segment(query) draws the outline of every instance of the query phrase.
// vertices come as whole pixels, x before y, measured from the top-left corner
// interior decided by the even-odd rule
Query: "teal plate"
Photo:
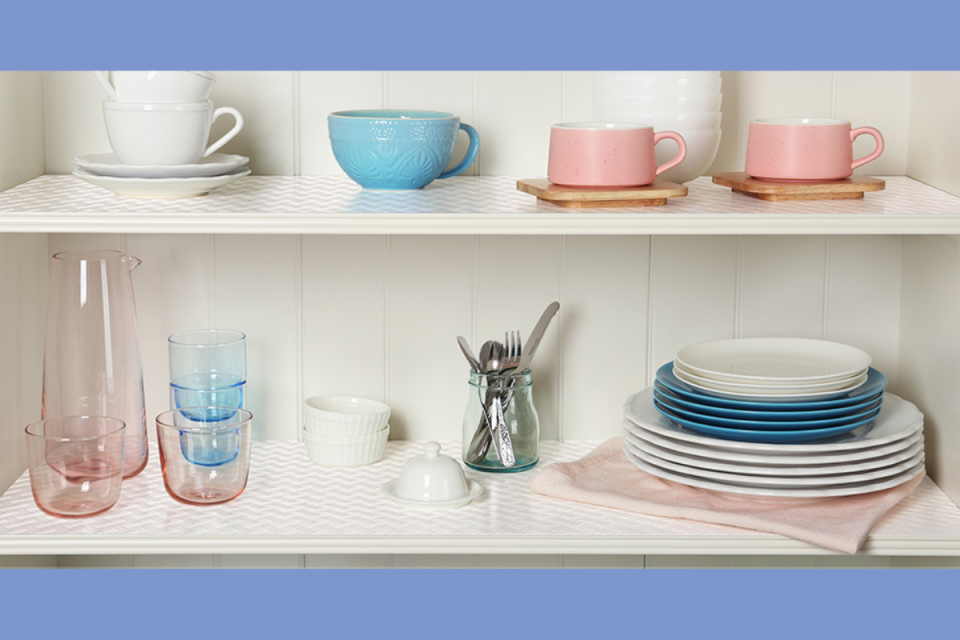
[[[673,373],[673,361],[662,366],[657,372],[656,379],[660,384],[682,398],[701,404],[740,410],[780,411],[832,409],[854,405],[861,403],[883,391],[887,384],[887,379],[881,372],[873,368],[869,368],[867,380],[860,387],[835,398],[815,400],[781,401],[746,400],[715,396],[704,393],[678,379]]]
[[[655,400],[654,404],[658,412],[672,421],[681,426],[696,432],[724,439],[749,442],[777,444],[788,444],[812,442],[847,433],[872,422],[873,417],[846,425],[821,429],[803,430],[760,430],[734,429],[705,424],[680,417]]]
[[[654,392],[654,398],[678,416],[706,424],[737,429],[784,430],[817,429],[840,426],[874,417],[880,411],[882,399],[874,400],[861,409],[853,411],[848,410],[844,416],[819,420],[789,419],[783,419],[767,420],[762,417],[769,414],[761,414],[761,418],[753,418],[745,419],[724,417],[711,415],[700,412],[699,408],[691,410],[677,404],[674,399],[660,392],[655,387]],[[794,412],[779,412],[781,414],[785,413],[789,416],[795,416]],[[749,412],[755,414],[761,412]]]

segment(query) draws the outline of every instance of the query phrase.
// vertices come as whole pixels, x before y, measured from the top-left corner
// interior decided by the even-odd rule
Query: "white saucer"
[[[181,178],[219,176],[233,172],[248,163],[249,158],[237,155],[214,153],[194,164],[176,165],[130,165],[121,163],[112,152],[75,157],[71,160],[77,167],[89,173],[102,176],[136,178]]]
[[[243,169],[221,176],[185,178],[128,178],[96,175],[77,169],[72,174],[93,185],[107,189],[120,196],[134,198],[158,198],[165,199],[182,198],[205,195],[215,189],[229,184],[251,173],[250,169]]]
[[[397,503],[406,507],[424,510],[433,510],[454,509],[465,505],[483,493],[483,487],[477,482],[473,480],[467,479],[469,494],[461,498],[455,500],[441,501],[422,501],[410,500],[399,497],[396,493],[396,489],[399,479],[395,479],[385,483],[382,487],[382,493]]]

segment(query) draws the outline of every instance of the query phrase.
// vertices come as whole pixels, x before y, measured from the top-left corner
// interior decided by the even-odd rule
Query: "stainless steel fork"
[[[516,461],[510,433],[505,424],[504,411],[513,396],[512,391],[504,393],[504,386],[512,387],[516,380],[510,380],[509,385],[505,379],[497,381],[497,386],[488,388],[487,400],[482,405],[483,415],[469,447],[467,459],[477,464],[487,455],[490,445],[495,443],[500,463],[507,467],[513,467]],[[501,370],[497,373],[502,374],[517,367],[520,361],[522,353],[521,335],[519,331],[505,332],[504,347],[504,354],[501,360]]]

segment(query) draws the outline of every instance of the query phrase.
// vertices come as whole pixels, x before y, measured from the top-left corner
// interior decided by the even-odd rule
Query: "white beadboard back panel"
[[[622,403],[629,395],[647,386],[648,312],[650,272],[650,236],[608,237],[571,236],[565,239],[562,285],[562,324],[550,331],[562,330],[562,439],[604,439],[621,433]]]
[[[960,406],[957,391],[960,387],[960,251],[957,237],[911,237],[904,237],[899,362],[898,393],[918,406],[925,416],[926,462],[929,474],[953,501],[960,503]]]
[[[893,236],[832,236],[825,239],[827,248],[825,306],[825,329],[823,338],[855,346],[868,352],[873,360],[873,365],[887,376],[892,391],[897,390],[899,345],[889,339],[891,335],[899,335],[901,294],[902,238]]]
[[[257,439],[298,440],[305,396],[347,394],[383,399],[392,406],[392,439],[459,439],[467,392],[467,368],[454,339],[465,335],[476,353],[485,339],[501,339],[505,331],[518,330],[525,339],[548,302],[562,302],[535,360],[535,395],[544,439],[603,439],[617,434],[623,400],[650,383],[656,370],[686,344],[735,336],[792,335],[840,340],[865,348],[896,386],[899,360],[901,238],[877,236],[819,237],[693,236],[567,237],[545,236],[295,236],[52,234],[31,255],[44,271],[50,254],[64,249],[116,248],[141,258],[143,264],[134,274],[148,415],[151,419],[169,405],[167,339],[175,331],[205,327],[236,328],[248,334],[249,408],[255,413]]]
[[[43,351],[48,270],[46,254],[46,238],[44,234],[2,234],[0,238],[0,364],[0,404],[4,409],[0,415],[0,490],[6,490],[27,467],[24,428],[30,423],[40,419]]]
[[[738,264],[739,300],[737,337],[766,337],[787,336],[820,339],[823,333],[825,240],[823,236],[777,237],[746,236],[741,239]]]
[[[479,355],[481,344],[487,340],[503,341],[505,331],[518,331],[524,340],[529,335],[544,310],[550,303],[561,299],[562,237],[481,236],[476,239],[473,310],[474,314],[473,338],[468,338],[475,354]],[[542,340],[533,363],[533,396],[540,422],[541,438],[559,439],[559,370],[561,337],[564,330],[565,307],[561,303],[561,308]],[[463,378],[470,370],[455,344],[455,334],[445,335],[440,344],[444,349],[457,351]]]
[[[654,236],[651,243],[650,270],[650,287],[648,313],[648,347],[647,382],[651,384],[656,370],[665,363],[673,360],[678,350],[686,345],[703,341],[735,337],[738,302],[737,262],[739,241],[737,237],[707,236]]]
[[[385,343],[386,337],[386,252],[387,238],[383,236],[303,236],[302,272],[303,398],[320,395],[351,395],[386,401]]]
[[[6,189],[36,177],[44,173],[44,131],[42,74],[37,72],[0,71],[0,190]]]
[[[909,130],[909,158],[907,174],[926,183],[960,196],[960,113],[960,71],[944,72],[912,72]]]
[[[475,278],[487,277],[484,268],[479,271],[472,257],[475,251],[475,239],[469,236],[399,236],[390,238],[387,248],[387,318],[386,346],[387,401],[392,407],[390,438],[397,439],[459,440],[462,432],[463,415],[468,394],[468,369],[455,341],[457,335],[471,336],[475,314],[473,309]]]
[[[246,123],[244,129],[223,151],[248,155],[254,173],[269,175],[343,175],[330,149],[325,118],[330,111],[365,108],[416,108],[455,112],[478,129],[482,142],[478,160],[465,172],[469,175],[545,175],[550,126],[556,122],[592,120],[592,78],[590,72],[466,71],[378,72],[279,71],[261,72],[217,72],[220,79],[212,97],[216,106],[234,106],[243,113]],[[907,166],[908,112],[912,103],[914,129],[938,127],[941,120],[953,118],[948,99],[937,93],[936,77],[954,77],[935,74],[910,90],[911,78],[926,76],[916,72],[723,72],[723,136],[719,153],[709,172],[743,170],[748,122],[752,118],[797,115],[837,117],[880,128],[888,142],[883,157],[857,171],[875,175],[902,174]],[[32,139],[45,140],[46,173],[69,173],[72,156],[109,151],[101,110],[104,95],[91,72],[42,72],[43,121],[35,115]],[[233,125],[225,115],[213,128],[214,139]],[[857,154],[869,152],[872,142],[865,139],[856,142]],[[467,146],[463,133],[454,158],[458,159]],[[916,115],[917,108],[937,118]],[[33,91],[30,99],[39,102],[39,91]],[[0,113],[9,108],[0,100]]]
[[[297,145],[295,121],[299,106],[295,99],[296,73],[287,71],[254,72],[246,71],[217,71],[218,81],[211,97],[215,107],[231,106],[240,111],[244,119],[244,127],[231,141],[221,148],[222,153],[239,154],[250,158],[249,167],[254,173],[261,175],[295,175]],[[235,124],[231,115],[222,115],[212,126],[209,141],[213,142],[229,131]]]
[[[254,415],[253,428],[254,438],[265,440],[296,440],[298,435],[300,386],[299,364],[301,351],[300,324],[301,305],[299,240],[298,236],[273,236],[230,235],[214,237],[214,312],[210,320],[212,327],[239,330],[246,334],[247,379],[246,406]]]

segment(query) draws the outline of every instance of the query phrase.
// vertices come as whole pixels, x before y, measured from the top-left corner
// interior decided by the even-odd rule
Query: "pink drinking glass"
[[[120,494],[123,474],[125,423],[120,419],[102,416],[70,416],[38,421],[27,426],[25,430],[27,443],[28,465],[32,492],[37,505],[42,511],[50,515],[67,518],[87,517],[107,511],[115,504]]]
[[[185,504],[206,505],[228,502],[239,496],[246,487],[249,471],[252,430],[252,413],[235,407],[186,407],[161,413],[156,420],[160,460],[165,488],[174,499]]]

